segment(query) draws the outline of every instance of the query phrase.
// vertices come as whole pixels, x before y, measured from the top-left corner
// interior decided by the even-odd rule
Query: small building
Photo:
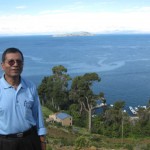
[[[70,114],[59,112],[61,113],[56,113],[52,115],[49,116],[50,120],[54,120],[54,122],[58,122],[62,124],[62,126],[72,126],[72,116],[68,115]]]

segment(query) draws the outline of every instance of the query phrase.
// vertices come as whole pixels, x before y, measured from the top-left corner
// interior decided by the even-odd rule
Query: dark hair
[[[2,62],[6,61],[5,60],[6,54],[11,53],[20,53],[23,61],[24,61],[24,57],[23,54],[19,49],[11,47],[12,48],[8,48],[3,52],[2,57]]]

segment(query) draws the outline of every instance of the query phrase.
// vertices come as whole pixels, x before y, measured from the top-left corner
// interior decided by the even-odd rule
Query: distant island
[[[54,37],[65,37],[78,36],[93,36],[95,35],[89,32],[72,32],[74,33],[69,33],[57,34],[51,35]]]

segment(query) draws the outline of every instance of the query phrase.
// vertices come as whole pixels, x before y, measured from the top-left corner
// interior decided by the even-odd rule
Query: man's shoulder
[[[36,86],[34,82],[24,77],[22,77],[22,81],[23,85],[27,86],[28,87],[36,88]]]
[[[0,76],[0,83],[2,80],[2,76]]]
[[[0,77],[0,87],[2,87],[2,77]]]
[[[8,83],[5,81],[4,76],[0,76],[0,87],[4,87],[8,86]]]

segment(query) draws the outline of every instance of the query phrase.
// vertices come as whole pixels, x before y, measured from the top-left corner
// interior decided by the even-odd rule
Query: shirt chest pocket
[[[29,101],[25,101],[25,116],[26,120],[31,121],[33,120],[33,114],[32,110],[33,106],[33,100],[27,100]]]
[[[1,117],[4,113],[4,109],[2,108],[0,108],[0,115]]]

